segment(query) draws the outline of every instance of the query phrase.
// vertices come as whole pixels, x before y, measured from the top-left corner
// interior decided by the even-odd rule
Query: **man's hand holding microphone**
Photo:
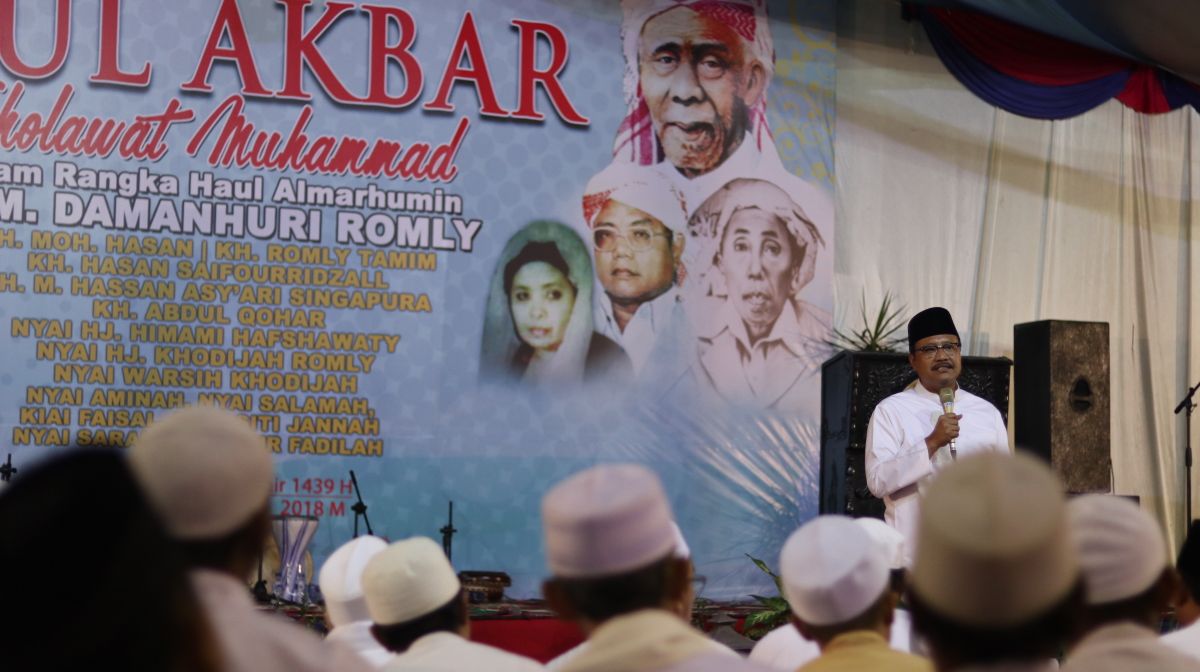
[[[944,412],[938,419],[931,434],[924,439],[931,458],[942,447],[949,444],[952,457],[956,457],[956,439],[959,435],[959,422],[963,416],[954,413],[954,390],[948,387],[940,390],[939,396]]]

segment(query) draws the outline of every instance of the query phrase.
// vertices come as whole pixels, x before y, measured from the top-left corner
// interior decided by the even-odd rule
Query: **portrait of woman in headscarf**
[[[481,378],[519,381],[531,385],[569,385],[598,379],[618,380],[630,374],[629,360],[616,344],[593,330],[592,311],[594,277],[588,249],[578,235],[566,225],[551,221],[534,221],[514,234],[505,245],[492,276],[484,323],[480,368]]]

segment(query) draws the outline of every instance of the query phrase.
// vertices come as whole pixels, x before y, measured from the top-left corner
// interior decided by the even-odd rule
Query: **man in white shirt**
[[[1167,561],[1166,542],[1156,520],[1131,500],[1110,495],[1085,495],[1071,500],[1067,506],[1074,539],[1078,551],[1084,580],[1085,604],[1081,626],[1082,635],[1067,652],[1063,672],[1178,672],[1200,670],[1199,661],[1160,642],[1157,631],[1161,614],[1178,590],[1177,577]]]
[[[763,669],[740,659],[735,653],[704,636],[678,615],[678,605],[689,589],[690,562],[674,556],[675,543],[670,509],[659,479],[644,466],[628,464],[600,465],[578,473],[555,485],[543,498],[542,510],[547,562],[553,576],[542,585],[548,605],[564,618],[578,623],[588,637],[588,646],[561,666],[562,672],[716,672],[748,672]]]
[[[991,403],[964,390],[956,384],[961,371],[961,340],[950,313],[945,308],[933,307],[916,314],[908,324],[909,362],[918,378],[915,385],[880,402],[873,411],[868,428],[865,448],[867,485],[871,492],[885,502],[885,521],[904,534],[909,561],[915,552],[916,522],[919,514],[921,491],[932,476],[959,457],[987,451],[1007,452],[1009,448],[1006,426],[998,411]],[[953,396],[953,412],[947,412],[939,395],[945,389]]]
[[[382,668],[386,672],[454,672],[464,670],[487,670],[493,672],[536,672],[543,669],[537,662],[488,646],[468,641],[469,629],[467,599],[456,574],[440,545],[426,537],[413,537],[392,544],[370,559],[363,571],[362,584],[368,610],[374,623],[371,630],[377,640],[396,656]]]
[[[1176,568],[1183,584],[1174,605],[1175,616],[1180,629],[1162,636],[1163,643],[1200,660],[1200,521],[1192,521],[1187,536],[1177,558]]]
[[[372,668],[357,655],[341,647],[325,646],[315,634],[286,619],[257,610],[244,580],[258,561],[269,527],[269,497],[275,480],[271,453],[264,440],[242,416],[216,407],[193,406],[157,418],[138,437],[128,453],[131,467],[152,505],[193,566],[192,581],[216,639],[223,672],[328,671],[364,672]]]
[[[366,565],[373,557],[387,548],[387,541],[367,534],[351,540],[334,551],[322,566],[318,575],[320,588],[325,601],[326,621],[331,627],[325,640],[327,644],[347,647],[376,667],[381,667],[391,660],[392,654],[378,643],[370,632],[372,622],[368,612],[362,586],[362,574]]]

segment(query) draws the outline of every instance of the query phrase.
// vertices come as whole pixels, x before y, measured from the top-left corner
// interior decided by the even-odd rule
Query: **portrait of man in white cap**
[[[375,536],[363,535],[344,544],[333,552],[320,568],[318,581],[325,604],[326,620],[330,628],[325,640],[329,644],[347,647],[376,667],[381,667],[391,660],[392,654],[378,643],[370,632],[372,622],[367,607],[362,585],[362,574],[367,564],[373,557],[387,548],[387,542]]]
[[[650,381],[678,378],[686,367],[681,345],[687,338],[687,323],[677,286],[684,276],[681,260],[684,249],[686,228],[686,206],[679,191],[656,168],[613,164],[589,181],[583,199],[583,216],[588,229],[596,275],[603,291],[594,293],[595,311],[593,322],[596,331],[621,346],[630,359],[636,377]]]
[[[1008,672],[1048,672],[1057,668],[1055,659],[1076,627],[1083,596],[1078,556],[1071,537],[1062,484],[1043,462],[1020,451],[1014,455],[987,452],[964,457],[947,467],[931,482],[920,511],[916,553],[912,570],[909,599],[914,631],[926,644],[938,671],[1002,669]]]
[[[245,419],[232,412],[215,407],[193,406],[156,418],[137,438],[129,450],[130,465],[147,497],[173,537],[179,541],[192,566],[192,581],[215,635],[225,671],[252,672],[322,670],[364,671],[372,669],[363,659],[344,647],[327,646],[308,630],[281,617],[257,611],[242,577],[248,576],[259,559],[269,528],[269,498],[275,479],[271,452],[264,440]]]
[[[576,622],[588,637],[588,646],[557,668],[565,672],[598,672],[616,670],[668,672],[723,670],[734,671],[758,669],[737,657],[731,650],[705,637],[681,618],[679,605],[689,591],[690,561],[676,556],[677,543],[672,524],[671,511],[660,481],[651,471],[637,464],[603,465],[584,470],[556,484],[541,500],[547,562],[552,576],[542,586],[548,605],[563,618]]]
[[[949,311],[940,307],[932,307],[917,313],[908,324],[909,363],[918,378],[912,386],[881,401],[873,411],[869,422],[865,447],[866,479],[870,492],[885,502],[885,520],[905,536],[910,557],[914,550],[921,491],[931,477],[959,457],[987,451],[1009,452],[1007,427],[997,408],[988,401],[960,387],[957,382],[962,371],[961,339]],[[949,413],[946,404],[953,406]]]
[[[695,244],[701,262],[705,256],[710,265],[706,271],[697,272],[693,291],[688,298],[688,310],[697,326],[697,384],[715,399],[760,408],[814,411],[818,406],[817,390],[811,379],[831,350],[825,343],[830,321],[826,313],[800,297],[812,280],[823,238],[804,210],[778,185],[760,179],[737,179],[722,187],[695,212],[689,222],[689,245]]]
[[[1085,602],[1079,636],[1068,651],[1063,672],[1171,672],[1200,669],[1199,661],[1159,641],[1158,631],[1161,616],[1179,590],[1178,578],[1168,561],[1166,540],[1156,520],[1131,500],[1109,495],[1092,494],[1074,498],[1066,505],[1083,577]]]
[[[467,600],[457,575],[439,544],[426,537],[414,537],[393,543],[370,559],[363,571],[362,582],[367,608],[373,623],[371,631],[378,642],[396,655],[381,669],[391,672],[456,672],[460,670],[491,670],[497,672],[535,672],[543,668],[535,661],[468,640],[470,629]]]
[[[888,549],[852,519],[842,516],[818,516],[792,534],[784,545],[779,562],[784,591],[792,611],[792,623],[805,638],[816,642],[820,648],[820,656],[798,668],[802,672],[813,672],[866,669],[924,672],[933,670],[928,660],[889,647],[894,612],[898,597],[893,588]]]

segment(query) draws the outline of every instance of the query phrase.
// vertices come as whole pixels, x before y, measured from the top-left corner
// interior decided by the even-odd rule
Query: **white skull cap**
[[[367,564],[373,557],[387,548],[387,542],[377,537],[364,535],[350,541],[335,550],[321,567],[319,574],[319,584],[325,600],[326,613],[330,622],[336,627],[359,621],[369,621],[370,617],[366,604],[362,584],[362,574]]]
[[[785,595],[795,615],[806,623],[817,626],[835,625],[849,621],[861,615],[880,599],[888,585],[889,572],[883,548],[853,519],[838,515],[825,515],[813,519],[794,532],[785,543],[780,556],[780,568]]]
[[[213,406],[190,406],[157,418],[137,436],[129,451],[130,464],[150,501],[172,535],[183,540],[215,539],[235,531],[267,506],[274,479],[272,455],[264,440],[246,419],[230,411]]]
[[[541,500],[547,562],[553,575],[563,578],[590,578],[618,574],[641,568],[671,555],[677,544],[670,507],[660,481],[654,473],[645,467],[633,464],[612,464],[593,467],[575,474],[555,485]]]
[[[428,537],[414,537],[393,543],[368,561],[362,576],[362,585],[369,615],[376,624],[391,625],[408,622],[429,614],[448,604],[461,590],[461,584],[441,546]]]
[[[1090,606],[1116,602],[1137,596],[1151,588],[1168,566],[1165,538],[1156,520],[1131,500],[1109,495],[1094,494],[1077,497],[1068,502],[1067,509],[1083,575],[1086,601]]]
[[[674,544],[672,554],[673,557],[683,560],[691,560],[691,554],[690,548],[685,539],[679,526],[673,521],[671,524],[674,534]]]

